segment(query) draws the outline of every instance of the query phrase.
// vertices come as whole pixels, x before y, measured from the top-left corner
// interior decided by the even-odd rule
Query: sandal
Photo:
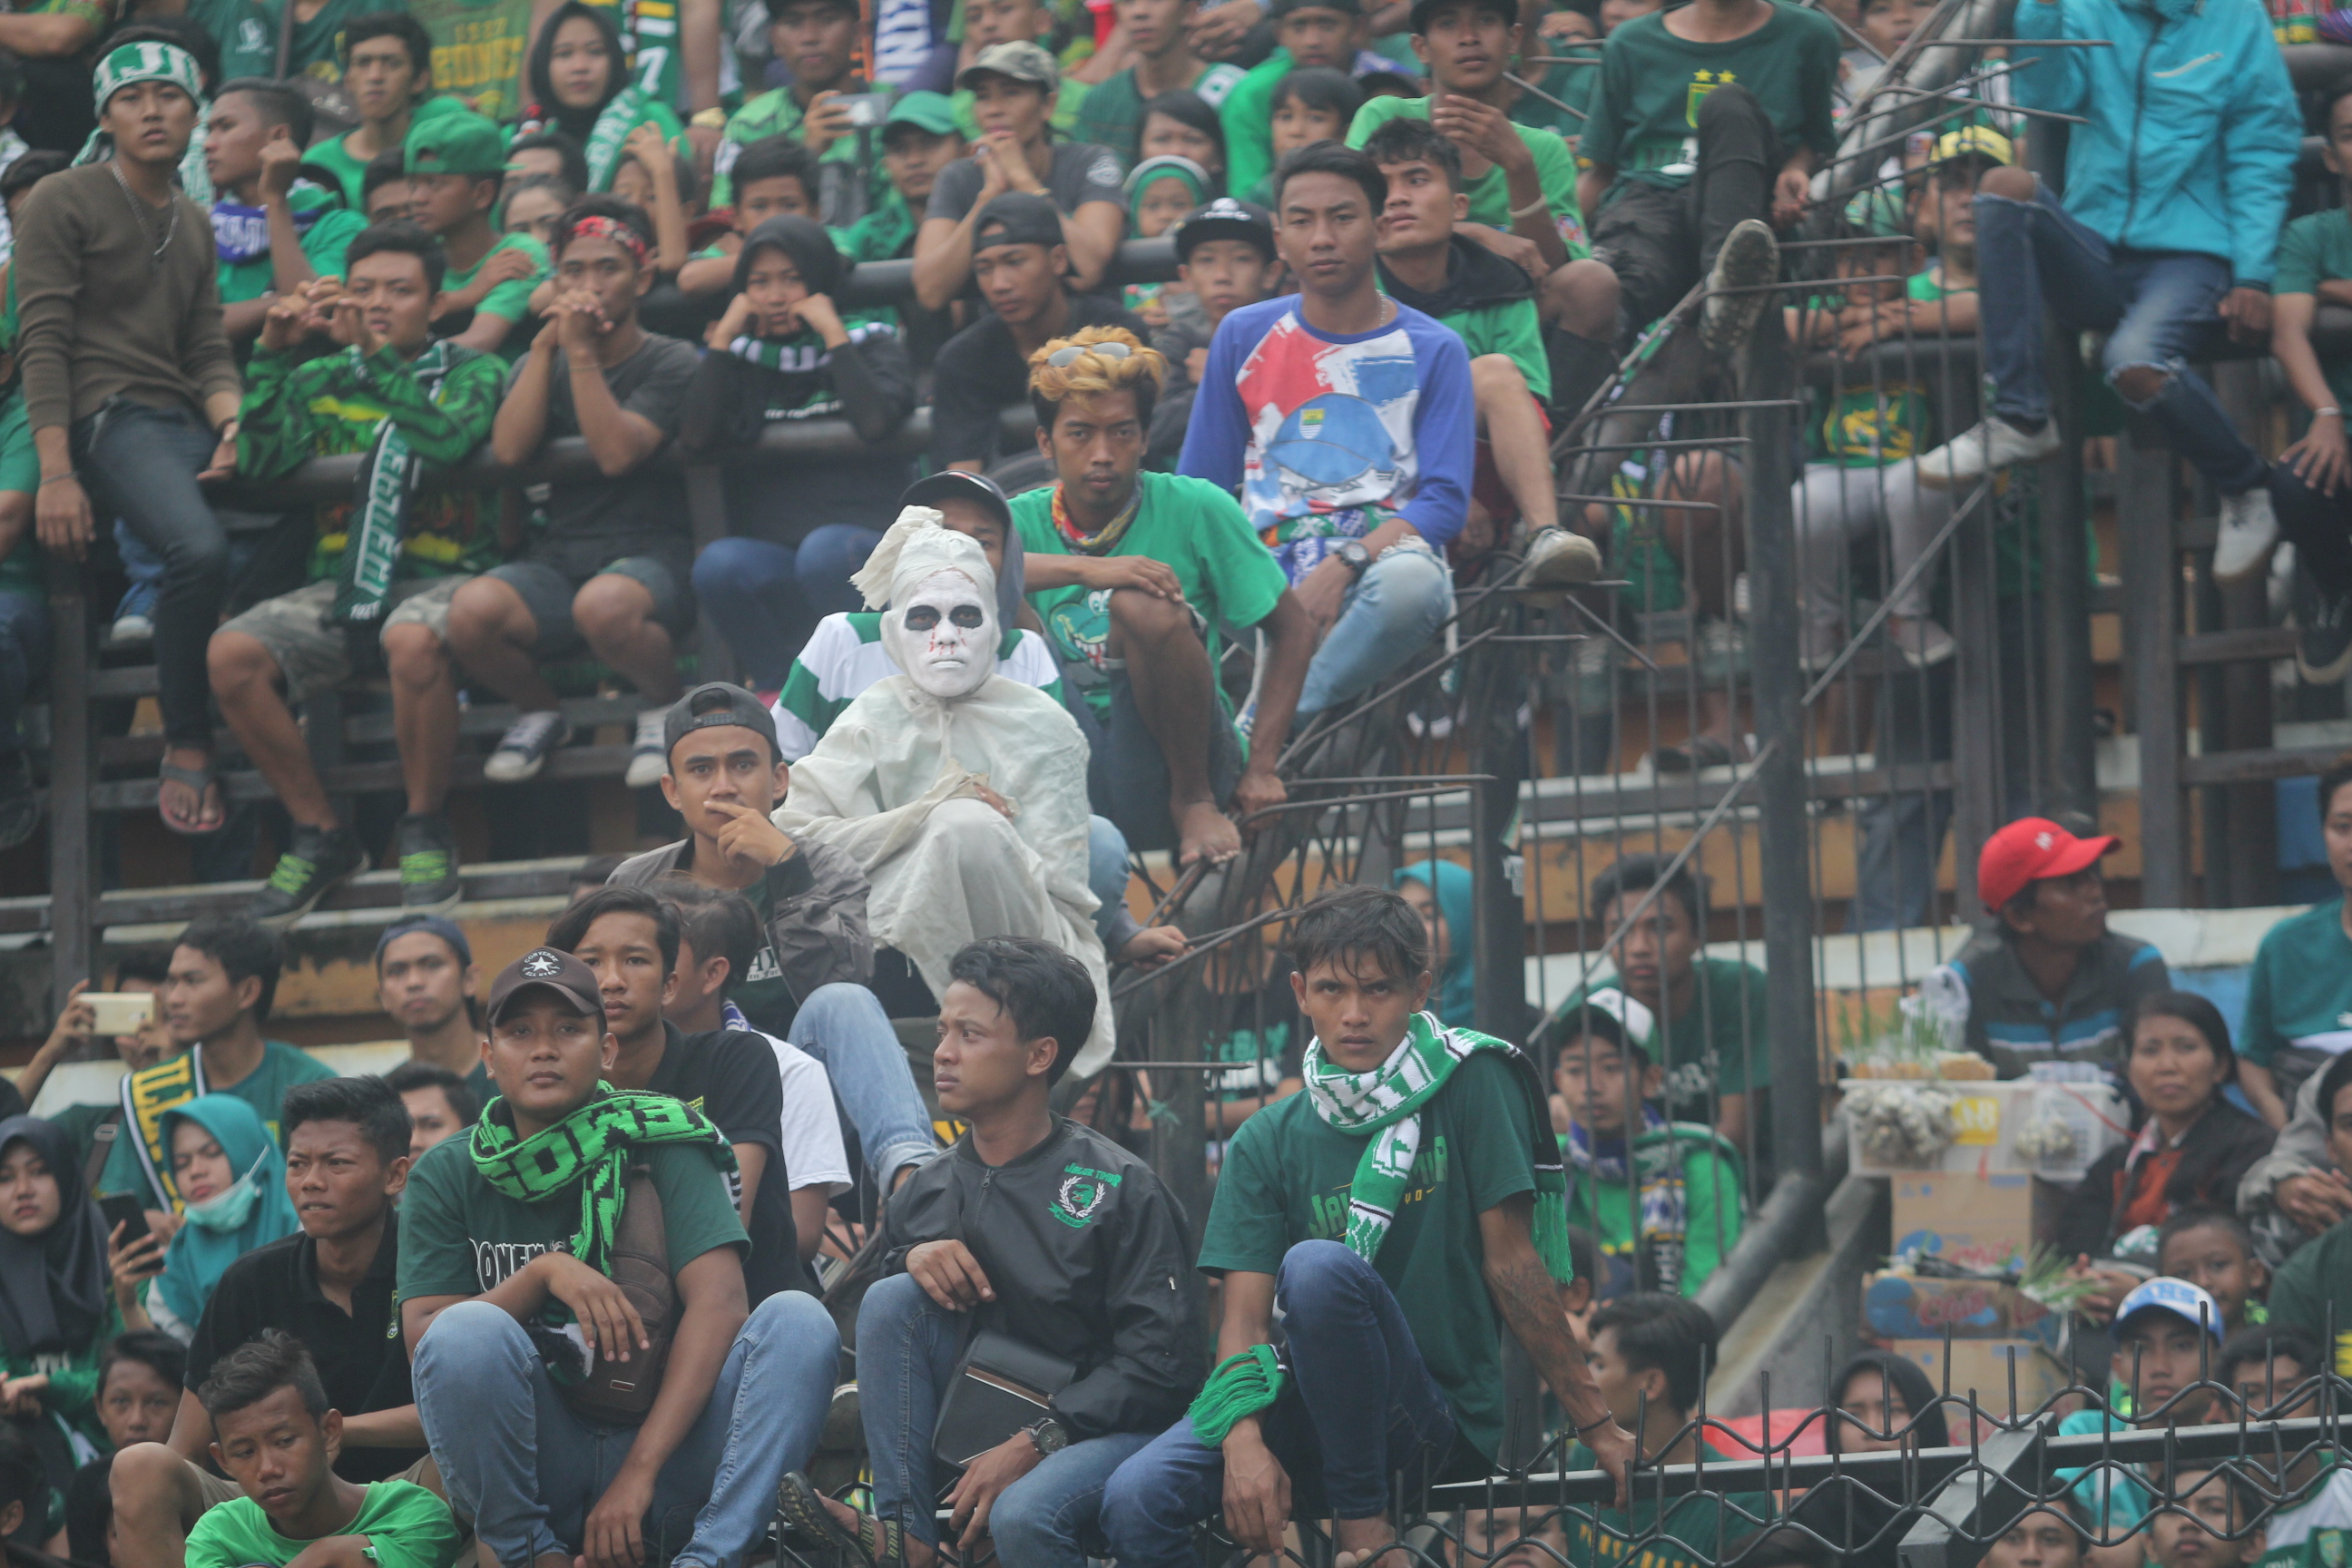
[[[860,1514],[855,1531],[842,1524],[825,1506],[825,1500],[803,1473],[789,1472],[779,1485],[777,1502],[779,1529],[793,1531],[838,1552],[845,1562],[874,1568],[901,1568],[905,1563],[904,1540],[899,1523]]]
[[[206,793],[219,785],[221,780],[209,757],[201,768],[189,768],[171,763],[168,751],[159,768],[159,783],[178,783],[194,791],[200,814]],[[208,837],[221,832],[228,821],[224,795],[221,819],[210,826],[185,826],[164,809],[163,798],[159,791],[157,809],[159,818],[169,830],[183,837]]]
[[[1701,734],[1678,746],[1669,745],[1657,748],[1654,754],[1653,772],[1681,773],[1734,765],[1737,759],[1731,748],[1716,736]]]

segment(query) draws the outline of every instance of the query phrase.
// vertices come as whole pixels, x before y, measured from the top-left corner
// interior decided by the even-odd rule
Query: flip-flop
[[[190,768],[173,763],[166,755],[159,768],[159,783],[179,783],[195,792],[199,812],[207,791],[219,784],[220,780],[209,759],[202,768]],[[160,792],[157,805],[158,817],[170,831],[184,837],[207,837],[219,833],[226,825],[226,801],[221,820],[209,827],[184,827],[165,811]]]
[[[834,1550],[849,1563],[873,1568],[902,1568],[906,1561],[901,1526],[895,1521],[883,1521],[860,1513],[855,1531],[842,1524],[824,1505],[824,1497],[803,1473],[791,1471],[780,1483],[777,1499],[778,1522]]]

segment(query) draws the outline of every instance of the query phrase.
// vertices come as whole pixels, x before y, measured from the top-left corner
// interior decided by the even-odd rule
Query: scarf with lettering
[[[527,1139],[517,1137],[511,1111],[500,1098],[490,1102],[471,1131],[469,1150],[476,1170],[495,1192],[520,1202],[536,1202],[578,1188],[581,1219],[570,1252],[599,1272],[606,1272],[625,1198],[624,1180],[632,1154],[666,1142],[698,1148],[723,1174],[736,1172],[737,1161],[730,1143],[709,1120],[673,1097],[639,1090],[617,1090],[601,1082],[596,1095],[562,1120]]]
[[[212,203],[211,213],[217,258],[221,263],[233,266],[266,257],[271,252],[266,208],[244,205],[224,198]],[[326,209],[322,205],[292,214],[298,235],[306,234]],[[297,190],[317,190],[316,186],[298,185]]]
[[[330,622],[376,631],[385,613],[423,467],[394,419],[385,417],[355,478],[354,500]],[[436,339],[407,367],[427,397],[436,401],[448,372],[472,356],[473,352]],[[353,376],[362,386],[373,386],[373,375],[356,347],[349,349]]]
[[[1324,1124],[1345,1135],[1367,1140],[1351,1184],[1345,1245],[1368,1261],[1375,1261],[1406,1193],[1422,1142],[1422,1111],[1444,1088],[1455,1069],[1480,1049],[1498,1051],[1515,1067],[1527,1110],[1518,1134],[1528,1141],[1537,1184],[1532,1240],[1550,1276],[1562,1284],[1574,1279],[1566,1226],[1566,1182],[1559,1149],[1549,1126],[1547,1097],[1532,1062],[1510,1043],[1465,1029],[1445,1029],[1433,1013],[1422,1012],[1410,1018],[1406,1037],[1381,1067],[1353,1074],[1326,1060],[1319,1038],[1305,1052],[1303,1073],[1311,1107]]]
[[[600,111],[584,143],[591,191],[609,191],[629,133],[646,118],[651,98],[633,82],[621,89]]]

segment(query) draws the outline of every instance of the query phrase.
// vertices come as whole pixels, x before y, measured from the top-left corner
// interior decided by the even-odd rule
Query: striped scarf
[[[597,1094],[562,1121],[526,1139],[516,1136],[511,1110],[497,1099],[485,1108],[470,1136],[470,1152],[476,1170],[495,1191],[518,1201],[533,1202],[559,1195],[577,1184],[582,1221],[569,1250],[600,1273],[606,1272],[624,1200],[624,1179],[632,1153],[659,1143],[681,1143],[700,1149],[721,1173],[732,1173],[738,1166],[731,1146],[709,1121],[673,1097],[639,1090],[616,1090],[600,1082]]]
[[[1454,1069],[1478,1050],[1496,1050],[1515,1064],[1528,1106],[1521,1136],[1528,1140],[1537,1183],[1532,1239],[1552,1279],[1565,1284],[1574,1278],[1566,1227],[1564,1166],[1549,1122],[1547,1099],[1531,1060],[1507,1042],[1468,1030],[1444,1028],[1434,1015],[1423,1011],[1412,1016],[1405,1039],[1378,1068],[1352,1074],[1326,1060],[1319,1039],[1308,1045],[1302,1069],[1312,1108],[1326,1125],[1345,1135],[1368,1139],[1352,1181],[1345,1245],[1368,1261],[1375,1261],[1403,1198],[1421,1145],[1423,1109],[1444,1088]]]
[[[330,623],[377,629],[385,613],[423,466],[393,418],[384,417],[356,476],[354,500]],[[448,372],[474,353],[436,339],[408,364],[411,373],[426,395],[437,402]],[[355,380],[363,387],[375,384],[366,361],[354,346],[347,351]]]

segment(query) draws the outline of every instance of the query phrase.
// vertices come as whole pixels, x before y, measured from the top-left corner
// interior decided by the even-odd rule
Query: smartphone
[[[123,1239],[125,1246],[151,1233],[142,1201],[134,1194],[105,1194],[98,1200],[110,1237],[118,1225],[123,1227]]]
[[[880,93],[861,93],[844,96],[840,100],[846,110],[852,127],[866,128],[876,127],[882,123],[891,100],[891,95]]]
[[[84,993],[81,1000],[92,1006],[95,1017],[93,1032],[100,1036],[123,1036],[134,1034],[153,1018],[155,995],[152,992],[110,993]]]

